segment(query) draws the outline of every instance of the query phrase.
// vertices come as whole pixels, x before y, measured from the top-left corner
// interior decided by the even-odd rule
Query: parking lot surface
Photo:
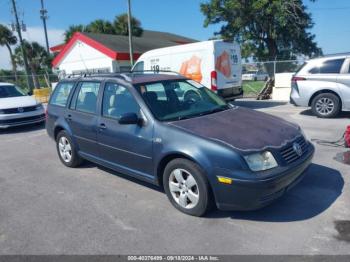
[[[86,164],[76,169],[65,168],[60,162],[57,156],[54,142],[49,139],[43,125],[0,131],[0,254],[211,254],[350,254],[350,165],[346,163],[349,149],[316,144],[316,151],[313,163],[308,170],[304,179],[283,197],[270,206],[258,211],[248,212],[229,212],[215,211],[202,218],[192,217],[181,213],[172,207],[165,194],[155,187],[135,180],[93,164]],[[309,139],[337,140],[350,122],[350,114],[343,114],[337,119],[319,119],[311,115],[310,111],[283,104],[267,102],[240,101],[235,103],[275,115],[297,123],[302,127]]]

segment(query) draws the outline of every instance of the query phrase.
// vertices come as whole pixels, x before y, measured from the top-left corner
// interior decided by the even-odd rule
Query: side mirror
[[[140,119],[136,113],[126,113],[122,115],[119,120],[119,124],[126,125],[137,124],[141,124],[142,120]]]
[[[33,94],[33,91],[31,89],[30,92],[29,90],[27,94],[30,96],[34,95]]]

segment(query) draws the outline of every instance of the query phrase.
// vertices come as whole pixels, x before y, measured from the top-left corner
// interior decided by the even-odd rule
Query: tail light
[[[298,81],[304,81],[307,79],[303,77],[293,76],[291,81],[293,82],[291,83],[296,83]]]
[[[216,71],[212,71],[211,74],[211,90],[213,91],[217,91],[217,73]]]

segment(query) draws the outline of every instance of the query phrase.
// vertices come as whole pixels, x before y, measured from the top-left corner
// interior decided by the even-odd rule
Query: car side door
[[[102,102],[102,110],[99,122],[99,126],[97,135],[101,158],[109,164],[114,169],[134,175],[141,176],[146,178],[153,179],[153,127],[153,122],[147,120],[145,116],[142,112],[141,108],[131,91],[127,88],[115,82],[106,82],[104,88]],[[139,119],[143,119],[138,124],[134,123],[132,124],[120,123],[120,119],[124,116],[131,113],[136,113]]]
[[[97,136],[97,130],[98,114],[97,107],[100,88],[102,82],[94,81],[83,81],[78,83],[78,85],[73,95],[71,103],[65,115],[66,120],[72,132],[73,137],[77,144],[79,153],[83,155],[98,157]]]
[[[337,81],[339,89],[342,95],[342,101],[344,110],[345,109],[350,110],[350,58],[347,58],[345,61],[341,70],[341,72],[338,77]]]

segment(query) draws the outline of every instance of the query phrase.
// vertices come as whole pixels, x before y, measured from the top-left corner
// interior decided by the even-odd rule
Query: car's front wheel
[[[202,216],[213,206],[213,200],[211,196],[209,184],[204,173],[198,165],[193,162],[186,159],[175,159],[168,163],[164,171],[163,178],[163,183],[164,189],[171,203],[179,210],[187,214],[195,216]]]
[[[311,105],[313,113],[317,116],[321,118],[330,118],[334,117],[338,115],[341,109],[341,106],[339,98],[335,94],[329,93],[322,93],[318,95],[312,100],[312,101]]]
[[[79,166],[82,162],[82,160],[78,154],[74,146],[70,137],[67,133],[67,132],[63,130],[58,133],[58,134],[56,138],[56,145],[58,154],[61,161],[65,166],[70,167],[75,167]]]

